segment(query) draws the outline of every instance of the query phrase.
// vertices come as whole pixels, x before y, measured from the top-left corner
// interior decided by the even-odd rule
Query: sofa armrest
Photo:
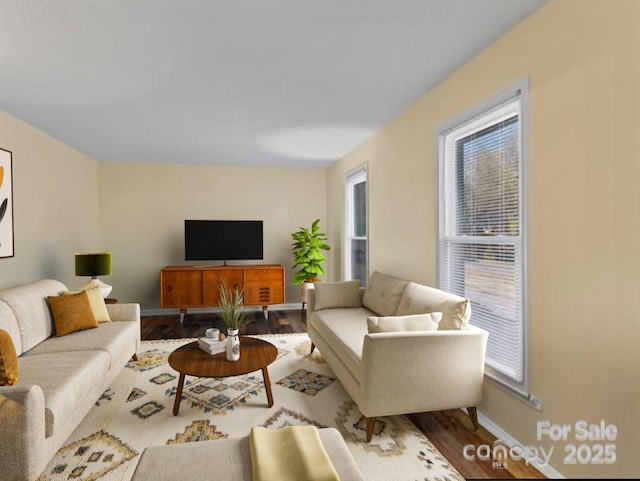
[[[124,303],[122,304],[107,304],[106,306],[110,317],[112,321],[135,321],[140,322],[140,305],[137,303]]]
[[[16,385],[14,386],[0,386],[0,451],[0,459],[2,463],[3,479],[14,480],[35,480],[44,468],[45,412],[44,395],[42,389],[36,385]]]
[[[471,325],[467,330],[403,332],[367,334],[364,339],[362,362],[361,390],[361,411],[368,417],[372,416],[431,411],[463,407],[477,406],[481,402],[486,346],[489,332]]]
[[[316,298],[314,289],[308,289],[306,293],[307,299],[307,319],[310,319],[311,313],[315,312],[315,300]]]

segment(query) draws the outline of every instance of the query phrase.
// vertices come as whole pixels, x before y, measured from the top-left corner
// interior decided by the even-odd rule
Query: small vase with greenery
[[[229,288],[225,279],[218,284],[219,292],[219,304],[223,321],[227,327],[226,355],[227,361],[237,361],[240,357],[240,342],[238,334],[239,328],[244,320],[244,315],[242,311],[243,303],[244,288],[240,291],[236,285],[233,293]]]
[[[244,321],[243,304],[244,289],[239,290],[237,285],[232,293],[225,280],[224,280],[218,284],[219,292],[219,298],[218,302],[221,310],[221,316],[228,329],[237,330]]]
[[[319,276],[327,274],[321,264],[326,263],[326,259],[322,253],[322,249],[326,251],[330,250],[330,246],[326,243],[327,237],[325,233],[321,231],[320,223],[320,219],[317,219],[312,223],[311,228],[301,228],[296,232],[292,233],[291,236],[294,241],[292,251],[294,255],[294,264],[293,268],[299,267],[292,280],[293,285],[298,285],[308,282],[316,282],[320,280]]]

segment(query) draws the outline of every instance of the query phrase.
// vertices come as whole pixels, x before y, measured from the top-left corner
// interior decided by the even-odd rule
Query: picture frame
[[[4,149],[0,148],[0,258],[14,257],[14,231],[13,208],[12,152]]]

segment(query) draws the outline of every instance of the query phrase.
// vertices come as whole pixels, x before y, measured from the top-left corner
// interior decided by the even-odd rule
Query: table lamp
[[[76,276],[91,276],[91,279],[80,289],[85,290],[94,287],[100,287],[103,298],[107,298],[113,287],[104,283],[96,277],[100,275],[110,275],[112,272],[112,256],[111,252],[103,252],[99,253],[75,253],[75,272]]]

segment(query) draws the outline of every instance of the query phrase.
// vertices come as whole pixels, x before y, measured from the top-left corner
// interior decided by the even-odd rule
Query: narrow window
[[[345,183],[346,187],[346,211],[345,215],[346,221],[346,245],[344,261],[345,280],[351,280],[360,279],[361,286],[365,286],[368,278],[368,242],[367,209],[368,196],[367,187],[367,169],[365,165],[346,175]]]
[[[471,113],[464,115],[439,132],[439,282],[442,289],[468,297],[472,308],[471,323],[489,331],[486,361],[486,371],[488,375],[528,398],[525,299],[525,268],[524,245],[525,236],[523,183],[524,161],[523,132],[526,85],[519,85]]]

